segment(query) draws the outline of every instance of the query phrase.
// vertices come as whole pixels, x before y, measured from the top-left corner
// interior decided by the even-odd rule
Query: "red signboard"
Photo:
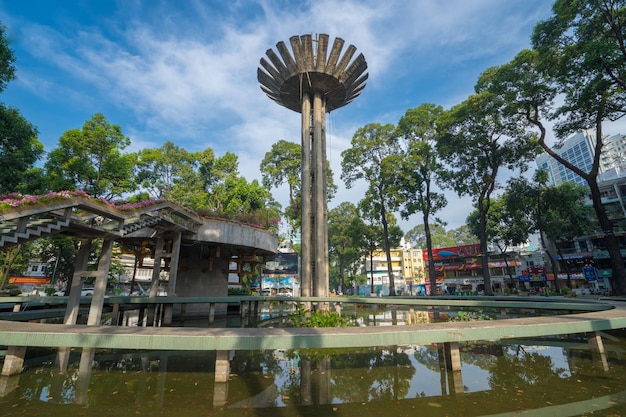
[[[476,243],[476,244],[463,245],[444,248],[432,248],[434,261],[440,261],[446,259],[456,258],[475,257],[480,255],[480,244]],[[428,251],[423,249],[423,258],[426,263],[428,260]]]
[[[9,284],[23,284],[42,285],[46,285],[51,283],[51,277],[40,277],[18,276],[9,276]]]

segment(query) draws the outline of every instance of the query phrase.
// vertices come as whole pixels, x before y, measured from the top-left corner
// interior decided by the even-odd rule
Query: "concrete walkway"
[[[134,327],[63,325],[0,321],[0,345],[32,347],[71,347],[125,349],[196,350],[251,350],[303,348],[345,348],[354,347],[441,343],[538,337],[552,335],[596,332],[614,329],[626,328],[626,302],[617,300],[596,302],[608,310],[553,316],[541,316],[509,319],[436,323],[393,326],[329,328],[210,328]],[[528,308],[523,302],[517,308]]]

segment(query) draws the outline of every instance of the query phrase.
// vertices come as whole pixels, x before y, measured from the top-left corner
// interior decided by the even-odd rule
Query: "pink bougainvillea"
[[[0,196],[0,211],[16,208],[34,206],[41,204],[48,204],[79,197],[122,211],[134,211],[148,208],[169,201],[165,200],[148,200],[130,203],[124,200],[108,200],[102,197],[92,198],[84,190],[63,190],[65,191],[52,192],[42,195],[31,195],[14,192]],[[262,229],[267,229],[253,221],[257,220],[254,215],[214,213],[209,215],[201,215],[194,211],[186,208],[180,208],[200,218],[212,218],[221,220],[232,221],[244,225]],[[267,219],[267,227],[272,228],[277,228],[280,219]],[[177,204],[170,201],[169,204]]]

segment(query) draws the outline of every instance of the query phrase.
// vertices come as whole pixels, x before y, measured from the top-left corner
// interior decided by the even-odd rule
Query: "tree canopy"
[[[431,223],[431,217],[447,205],[447,200],[444,194],[436,189],[437,185],[441,186],[445,171],[436,150],[436,140],[439,135],[438,128],[438,120],[443,113],[443,107],[432,104],[422,104],[416,108],[408,110],[398,123],[398,129],[405,142],[405,151],[400,163],[401,167],[396,178],[399,192],[402,197],[402,208],[401,213],[404,219],[416,213],[421,214],[424,227],[425,242],[429,261],[428,266],[431,288],[436,288],[436,271],[433,259],[433,245],[430,227]],[[433,219],[436,223],[439,219]],[[435,294],[434,290],[431,294]]]
[[[125,154],[121,152],[130,144],[130,139],[123,135],[121,126],[110,124],[103,114],[96,114],[86,122],[81,129],[72,129],[65,132],[59,139],[58,146],[49,153],[45,167],[50,186],[53,191],[81,189],[91,196],[109,199],[122,196],[126,193],[135,190],[135,184],[132,178],[132,172],[135,162],[135,154]]]
[[[387,258],[388,274],[390,278],[390,295],[395,296],[395,289],[390,250],[390,233],[388,221],[388,215],[398,209],[401,199],[395,179],[396,179],[401,158],[400,149],[396,129],[393,125],[369,124],[357,130],[351,141],[351,147],[342,152],[342,178],[349,189],[355,181],[361,179],[367,183],[368,188],[364,199],[367,203],[361,206],[368,208],[371,217],[377,219],[382,225],[384,246]]]
[[[2,169],[0,173],[0,194],[4,194],[17,191],[26,192],[38,191],[41,173],[34,165],[44,153],[44,147],[38,139],[38,130],[22,116],[19,110],[4,104],[0,104],[0,165]],[[13,51],[10,47],[6,35],[6,28],[0,24],[0,93],[4,91],[8,83],[15,79],[15,57]]]
[[[490,209],[492,195],[498,185],[497,181],[500,173],[504,168],[526,170],[528,161],[536,154],[537,146],[533,135],[520,127],[516,120],[508,118],[501,111],[506,104],[504,99],[485,89],[478,82],[477,92],[464,101],[443,114],[439,120],[442,124],[442,134],[437,144],[439,154],[451,168],[447,174],[448,182],[459,195],[466,195],[471,197],[478,212],[478,230],[482,254],[488,254],[487,216]],[[486,295],[492,295],[487,256],[481,257]]]

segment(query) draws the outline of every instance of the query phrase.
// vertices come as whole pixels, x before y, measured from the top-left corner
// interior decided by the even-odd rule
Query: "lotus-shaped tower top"
[[[368,77],[367,66],[364,56],[360,54],[352,61],[357,49],[351,44],[342,55],[344,40],[336,37],[328,54],[329,35],[321,34],[314,40],[312,35],[292,36],[290,42],[292,51],[281,41],[276,46],[278,54],[271,49],[267,50],[266,54],[269,61],[264,58],[260,60],[261,67],[257,69],[257,77],[263,91],[273,100],[279,104],[299,113],[302,111],[302,97],[306,94],[321,93],[325,99],[325,109],[327,113],[349,103],[357,97],[365,86],[365,82]]]

